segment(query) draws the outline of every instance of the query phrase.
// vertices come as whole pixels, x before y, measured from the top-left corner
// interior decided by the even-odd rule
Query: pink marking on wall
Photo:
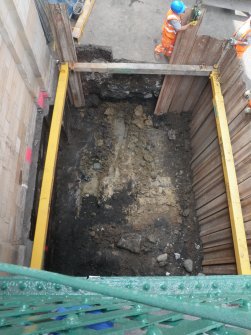
[[[42,109],[46,108],[45,107],[45,104],[46,100],[48,97],[48,93],[43,91],[40,91],[39,96],[37,100],[37,104],[39,108],[40,107]]]
[[[32,161],[32,150],[29,146],[26,150],[26,154],[25,157],[26,163],[27,161],[30,165]]]

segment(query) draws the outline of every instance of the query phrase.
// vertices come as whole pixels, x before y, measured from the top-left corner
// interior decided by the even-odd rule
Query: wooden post
[[[50,4],[49,6],[52,28],[54,35],[55,45],[55,49],[57,56],[61,62],[67,62],[72,63],[77,61],[77,58],[74,41],[73,40],[70,22],[67,14],[66,5],[64,4]],[[69,80],[69,87],[68,91],[71,103],[76,107],[82,107],[85,103],[82,86],[80,75],[79,73],[70,73]]]

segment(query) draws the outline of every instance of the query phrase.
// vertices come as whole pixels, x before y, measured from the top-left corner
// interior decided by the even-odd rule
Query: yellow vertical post
[[[223,96],[221,90],[219,79],[219,74],[217,70],[214,70],[210,76],[213,93],[213,101],[219,142],[220,146],[225,183],[229,209],[232,232],[235,254],[237,269],[238,274],[251,274],[249,256],[246,236],[243,218],[239,192],[236,173],[232,149],[229,130]]]
[[[61,65],[57,88],[55,101],[51,124],[47,150],[44,170],[37,218],[35,235],[32,253],[31,264],[31,268],[38,269],[42,269],[44,258],[44,251],[46,242],[49,218],[51,201],[54,179],[57,158],[60,135],[66,96],[69,74],[68,63]]]

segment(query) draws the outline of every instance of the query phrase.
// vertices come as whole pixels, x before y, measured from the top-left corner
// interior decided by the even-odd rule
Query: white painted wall
[[[0,7],[0,132],[0,261],[23,264],[25,249],[25,243],[22,239],[22,230],[23,216],[30,164],[26,159],[26,149],[32,146],[37,110],[36,103],[40,90],[46,90],[51,96],[54,89],[52,84],[55,74],[55,66],[50,54],[33,0],[0,0]]]

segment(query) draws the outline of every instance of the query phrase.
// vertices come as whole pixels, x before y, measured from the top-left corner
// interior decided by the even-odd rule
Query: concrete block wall
[[[30,167],[29,151],[32,146],[37,115],[37,99],[41,91],[46,91],[53,100],[53,84],[57,75],[54,62],[50,54],[33,0],[1,0],[0,5],[0,122],[0,261],[23,264],[26,245],[22,232],[25,201],[27,192]]]

